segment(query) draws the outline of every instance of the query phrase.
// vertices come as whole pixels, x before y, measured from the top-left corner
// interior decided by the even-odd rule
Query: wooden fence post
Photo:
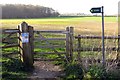
[[[117,58],[118,62],[120,59],[120,35],[118,33],[118,47]]]
[[[81,38],[79,38],[81,35],[78,35],[78,50],[77,49],[78,53],[78,61],[81,65],[82,60],[81,62],[81,55],[80,57],[81,49]]]
[[[32,32],[33,28],[29,26],[28,25],[26,22],[24,22],[20,24],[18,28],[20,32],[18,37],[19,37],[20,40],[18,40],[19,42],[18,41],[19,45],[20,54],[21,58],[20,56],[22,62],[23,62],[25,67],[29,68],[33,67],[33,47],[30,46],[33,46],[33,30]]]
[[[74,28],[72,27],[70,27],[70,55],[69,53],[70,57],[70,61],[74,60],[73,59],[73,49],[74,37]]]
[[[66,32],[66,58],[69,63],[69,49],[70,51],[69,42],[70,44],[69,39],[69,27],[67,27],[66,30],[67,34]]]
[[[28,26],[29,36],[29,40],[31,51],[32,60],[30,61],[33,61],[34,64],[34,54],[33,56],[34,52],[34,28],[32,26]]]

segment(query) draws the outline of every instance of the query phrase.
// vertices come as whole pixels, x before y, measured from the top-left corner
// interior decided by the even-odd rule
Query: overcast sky
[[[54,9],[61,13],[81,13],[92,14],[88,11],[93,7],[97,7],[104,6],[104,10],[105,14],[109,15],[114,14],[118,14],[118,3],[120,0],[0,0],[0,4],[29,4],[36,5],[40,5],[53,8]]]

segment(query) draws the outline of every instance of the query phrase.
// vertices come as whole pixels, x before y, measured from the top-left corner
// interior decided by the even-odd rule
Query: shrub
[[[92,76],[89,78],[99,79],[106,78],[105,74],[106,76],[106,71],[105,70],[102,66],[98,66],[94,65],[95,66],[91,66],[87,72],[87,76],[88,75]]]
[[[119,80],[120,77],[119,72],[120,74],[120,70],[107,71],[106,73],[106,70],[101,66],[100,66],[95,65],[91,66],[85,75],[85,79],[89,79],[88,78],[92,80],[92,79],[101,80]]]
[[[65,70],[67,80],[68,79],[78,79],[82,80],[83,78],[83,71],[80,65],[75,63],[71,63],[71,64],[66,65]]]

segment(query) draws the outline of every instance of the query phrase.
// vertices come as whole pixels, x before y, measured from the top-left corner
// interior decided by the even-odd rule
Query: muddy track
[[[34,64],[34,69],[28,76],[29,79],[32,80],[47,80],[45,79],[50,80],[55,80],[60,78],[60,76],[64,74],[63,71],[63,70],[60,66],[52,64],[51,62],[47,61],[35,61]]]

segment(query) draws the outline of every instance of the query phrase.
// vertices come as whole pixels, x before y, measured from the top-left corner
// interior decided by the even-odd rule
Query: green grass
[[[5,58],[3,56],[2,65],[2,80],[16,80],[18,78],[22,80],[22,79],[26,78],[27,74],[27,70],[26,72],[25,69],[21,61],[17,59],[13,59]]]
[[[1,19],[4,21],[14,21],[14,20],[18,22],[18,21],[22,21],[26,20],[29,21],[33,20],[38,21],[82,21],[80,22],[85,21],[89,21],[90,20],[97,21],[101,21],[101,17],[58,17],[54,18],[55,17],[51,18],[40,18],[26,19]],[[115,17],[105,17],[105,21],[110,22],[108,21],[116,22],[117,18]]]

